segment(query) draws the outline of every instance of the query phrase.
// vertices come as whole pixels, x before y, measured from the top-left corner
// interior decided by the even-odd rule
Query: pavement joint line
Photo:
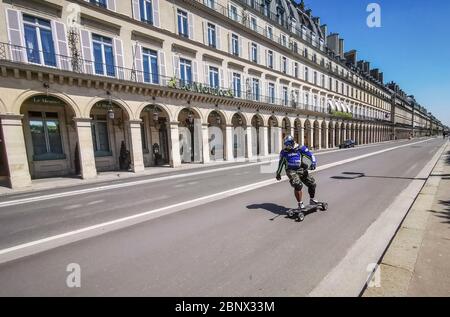
[[[418,195],[422,190],[426,181],[417,179],[411,181],[408,187],[403,190],[386,210],[371,224],[363,235],[349,248],[347,253],[344,257],[322,280],[309,294],[310,297],[340,297],[344,296],[355,297],[359,296],[367,283],[375,272],[367,270],[367,265],[376,263],[379,264],[387,248],[394,238],[410,209],[414,204]],[[433,157],[417,175],[425,174],[430,175],[447,146],[447,141],[438,149]]]
[[[42,201],[65,197],[68,197],[114,189],[123,188],[158,182],[168,180],[178,179],[224,171],[233,170],[242,168],[269,164],[278,160],[279,159],[267,161],[247,164],[244,164],[236,166],[226,167],[203,171],[172,175],[123,183],[102,186],[63,192],[59,193],[12,200],[0,202],[0,208],[1,208]],[[394,147],[370,153],[356,157],[337,162],[340,165],[375,155],[401,148],[433,140],[432,138],[412,143],[408,143]],[[331,163],[318,168],[317,171],[325,169],[329,167],[337,166],[336,163]],[[324,152],[316,154],[319,155],[327,154],[331,152]],[[340,152],[345,150],[336,150]]]
[[[41,239],[0,250],[0,264],[12,261],[21,258],[39,253],[72,243],[97,236],[120,229],[132,226],[162,216],[218,200],[278,183],[275,179],[272,179],[260,182],[205,196],[156,209],[102,223],[60,234]],[[378,151],[368,154],[341,161],[326,165],[313,172],[317,172],[372,156],[391,151],[401,148],[433,140],[434,139],[427,139],[415,143],[403,145]],[[286,176],[283,176],[284,181],[288,180]]]

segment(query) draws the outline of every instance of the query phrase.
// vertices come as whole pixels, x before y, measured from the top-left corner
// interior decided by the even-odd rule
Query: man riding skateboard
[[[316,185],[315,179],[308,174],[308,169],[315,170],[317,162],[315,157],[312,152],[309,151],[308,147],[304,146],[300,146],[296,144],[294,138],[291,136],[287,136],[284,140],[284,149],[281,151],[279,165],[277,172],[276,178],[279,182],[281,179],[281,173],[284,167],[286,169],[286,173],[290,181],[291,186],[294,188],[294,192],[298,205],[299,210],[305,210],[305,206],[302,199],[302,193],[303,183],[307,186],[310,197],[310,205],[317,205],[320,203],[315,199]]]

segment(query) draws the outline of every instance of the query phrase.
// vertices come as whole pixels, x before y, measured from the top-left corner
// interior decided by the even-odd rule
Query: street
[[[293,191],[286,179],[279,183],[274,182],[276,165],[266,167],[267,163],[236,164],[158,175],[147,178],[130,179],[114,183],[90,185],[0,197],[0,249],[18,248],[27,243],[71,232],[69,241],[62,237],[57,247],[40,252],[0,264],[0,296],[308,296],[341,261],[354,244],[418,175],[442,147],[444,139],[419,139],[384,143],[352,149],[323,152],[317,155],[319,168],[313,175],[317,183],[317,199],[329,203],[329,211],[309,214],[302,224],[286,217],[286,210],[296,207]],[[66,285],[67,265],[77,263],[81,269],[81,288],[70,288]],[[135,220],[135,225],[120,225],[123,218],[158,209],[162,210]],[[75,231],[113,221],[115,228],[94,228],[79,233]],[[39,248],[39,244],[27,246],[27,250]],[[75,238],[89,231],[87,238]],[[228,193],[241,187],[243,192]],[[106,186],[104,190],[94,190],[99,186]],[[82,191],[76,194],[66,194],[74,191]],[[305,190],[305,200],[310,200]]]

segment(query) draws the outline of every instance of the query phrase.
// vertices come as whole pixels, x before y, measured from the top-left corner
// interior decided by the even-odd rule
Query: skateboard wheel
[[[322,209],[323,211],[327,211],[328,209],[328,204],[327,203],[323,203],[322,205]]]
[[[303,222],[305,218],[305,215],[303,213],[299,213],[298,217],[297,221],[298,219],[298,222]]]
[[[288,217],[293,218],[294,216],[294,211],[290,210],[291,211],[288,211],[287,215],[288,213]]]

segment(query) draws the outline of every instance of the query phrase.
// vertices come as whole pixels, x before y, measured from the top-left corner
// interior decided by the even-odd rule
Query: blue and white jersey
[[[279,167],[277,172],[279,175],[284,167],[295,170],[301,168],[308,169],[312,166],[317,164],[316,158],[313,154],[308,147],[304,146],[300,147],[300,146],[291,150],[283,149],[280,154],[280,160]]]

